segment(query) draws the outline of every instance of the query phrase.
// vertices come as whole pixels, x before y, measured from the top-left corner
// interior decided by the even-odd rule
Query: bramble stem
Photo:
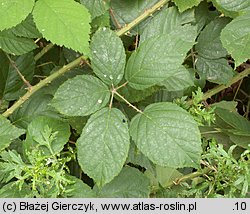
[[[37,61],[45,54],[51,49],[53,49],[51,48],[55,45],[51,43],[49,44],[42,49],[36,56],[35,54],[34,60]]]
[[[168,2],[170,1],[168,0],[160,0],[160,1],[150,8],[148,9],[133,21],[130,23],[126,25],[121,29],[117,31],[117,35],[120,36],[124,34],[144,20],[146,18],[153,14],[155,11],[159,10]]]
[[[46,78],[42,80],[37,84],[31,87],[29,91],[23,96],[15,103],[1,115],[5,116],[3,117],[7,117],[9,116],[17,109],[27,100],[31,97],[30,96],[43,87],[47,85],[53,81],[55,79],[63,74],[67,72],[71,69],[79,65],[82,60],[86,60],[82,57],[80,57],[78,58],[72,62],[64,66],[60,69],[52,74]]]
[[[6,54],[7,58],[9,59],[10,63],[14,69],[15,69],[19,76],[21,78],[25,85],[27,85],[28,88],[26,89],[30,90],[31,86],[32,87],[30,83],[28,82],[30,81],[27,81],[20,71],[16,65],[16,63],[12,60],[8,54]]]
[[[240,80],[244,79],[243,78],[248,76],[249,74],[250,76],[250,68],[246,69],[243,72],[239,73],[231,79],[227,85],[219,85],[210,90],[203,94],[202,100],[205,100],[212,97],[214,95],[229,87]],[[188,105],[192,105],[193,101],[192,99],[187,102]]]
[[[87,61],[85,60],[87,59],[82,56],[75,60],[65,66],[46,78],[46,79],[42,80],[36,85],[31,87],[30,90],[8,109],[2,114],[3,116],[8,117],[25,102],[30,96],[43,87],[51,82],[55,79],[68,71],[73,68],[81,64],[82,60]],[[116,32],[119,37],[127,32],[146,18],[156,11],[161,9],[169,0],[161,0],[153,6],[149,9],[148,9],[141,15],[134,20],[118,31]],[[35,56],[35,61],[39,60],[43,55],[53,47],[53,43],[51,43],[48,45],[40,52]],[[138,108],[139,112],[142,112],[139,110]],[[126,98],[121,97],[124,99]]]

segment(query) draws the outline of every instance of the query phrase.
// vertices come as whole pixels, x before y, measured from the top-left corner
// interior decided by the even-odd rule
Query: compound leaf
[[[107,86],[101,81],[97,78],[90,75],[80,75],[68,80],[60,86],[55,95],[52,101],[52,105],[61,113],[70,116],[86,116],[91,114],[104,107],[108,103],[110,95],[110,92]]]
[[[38,29],[43,35],[46,39],[58,45],[67,47],[85,54],[89,54],[89,47],[90,19],[91,21],[90,15],[87,9],[82,5],[74,1],[70,0],[40,0],[36,2],[35,7],[33,13],[34,20]]]
[[[199,167],[200,156],[202,151],[201,147],[200,134],[197,123],[194,120],[191,115],[177,105],[170,103],[165,102],[161,103],[158,103],[147,106],[143,113],[137,115],[131,120],[130,133],[138,148],[145,155],[153,162],[161,166],[166,166],[175,168],[192,167]]]
[[[0,31],[10,28],[17,25],[18,24],[25,19],[32,10],[34,5],[34,0],[0,0],[0,15],[1,19],[0,26]]]
[[[98,197],[117,198],[147,198],[149,197],[150,189],[150,183],[148,178],[142,173],[138,170],[134,168],[130,167],[124,167],[120,174],[113,180],[108,184],[104,186],[98,194]]]
[[[249,45],[250,41],[250,24],[249,26],[250,20],[250,13],[246,13],[246,14],[240,16],[236,18],[231,22],[222,30],[221,35],[221,40],[223,45],[228,51],[231,54],[235,61],[235,65],[238,66],[242,63],[249,59],[250,53]]]
[[[129,135],[128,126],[126,122],[125,117],[121,111],[117,109],[104,108],[91,116],[83,130],[81,135],[77,142],[77,150],[78,160],[81,167],[83,171],[95,181],[98,186],[102,186],[105,184],[110,182],[114,177],[118,175],[122,168],[122,167],[126,160],[128,153],[130,141]]]
[[[126,61],[126,57],[124,48],[121,39],[111,30],[106,28],[102,28],[94,34],[91,44],[91,63],[94,72],[101,80],[107,84],[112,85],[110,84],[116,85],[120,82],[123,76]]]

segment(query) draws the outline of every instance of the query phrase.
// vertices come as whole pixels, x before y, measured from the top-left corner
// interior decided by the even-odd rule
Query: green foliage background
[[[249,197],[250,174],[249,169],[250,124],[249,119],[250,103],[249,86],[250,60],[250,0],[213,0],[209,1],[203,0],[186,1],[179,0],[38,0],[0,0],[0,114],[0,197],[179,197]]]

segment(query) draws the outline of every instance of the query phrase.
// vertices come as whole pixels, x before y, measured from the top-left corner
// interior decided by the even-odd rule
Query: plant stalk
[[[203,94],[202,100],[208,100],[206,99],[210,98],[216,94],[229,87],[235,83],[241,80],[249,75],[250,75],[250,68],[246,69],[240,73],[239,73],[230,80],[228,84],[224,85],[225,84],[219,85],[217,86]],[[188,105],[192,105],[193,101],[191,98],[187,103]]]
[[[57,78],[58,77],[62,75],[78,65],[79,65],[82,60],[85,60],[85,58],[81,56],[72,62],[64,66],[60,69],[46,78],[42,80],[37,84],[31,87],[27,93],[23,96],[15,103],[8,109],[2,114],[2,116],[7,117],[9,116],[17,109],[27,100],[31,97],[31,95],[43,87],[47,85]]]
[[[168,2],[170,1],[168,0],[160,0],[160,1],[150,8],[144,11],[144,13],[143,13],[133,21],[131,23],[127,24],[121,29],[116,32],[118,36],[120,36],[124,34],[137,25],[141,22],[146,18],[152,15],[155,11],[159,10]]]
[[[51,49],[53,49],[51,48],[55,45],[51,43],[49,44],[42,49],[36,56],[35,54],[34,60],[37,61],[45,54]]]

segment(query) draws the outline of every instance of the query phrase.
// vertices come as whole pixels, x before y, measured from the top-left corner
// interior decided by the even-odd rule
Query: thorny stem
[[[176,180],[171,186],[180,184],[182,182],[198,177],[206,174],[212,171],[212,169],[210,168],[206,168],[201,171],[194,172],[189,174],[185,175],[182,177]]]
[[[37,61],[45,54],[51,49],[53,48],[51,47],[55,46],[51,43],[49,44],[42,49],[36,56],[35,54],[34,60]]]
[[[109,10],[109,11],[111,18],[113,21],[117,29],[121,29],[122,27],[115,17],[114,13],[111,7]]]
[[[176,185],[180,185],[181,183],[195,178],[201,176],[207,176],[205,175],[215,170],[213,167],[207,167],[205,168],[200,171],[190,173],[179,178],[174,181],[173,181],[170,183],[165,187],[164,187],[165,189],[170,188]],[[155,192],[159,191],[159,187],[154,187],[152,191],[153,193],[157,193]]]
[[[36,85],[31,87],[29,91],[23,96],[15,103],[1,115],[5,116],[3,117],[7,117],[9,116],[17,109],[27,100],[31,97],[30,96],[43,87],[47,85],[52,81],[58,77],[69,71],[71,69],[75,67],[80,64],[81,60],[83,60],[85,59],[81,56],[72,62],[68,64],[46,78],[42,80],[37,84]]]
[[[240,80],[249,75],[250,75],[250,68],[246,69],[243,72],[239,73],[231,79],[227,85],[221,84],[223,85],[219,85],[210,90],[203,94],[202,100],[205,100],[212,97],[214,95],[229,87]],[[188,105],[192,105],[193,101],[191,98],[187,103]]]
[[[243,81],[243,79],[241,79],[236,91],[233,98],[233,102],[236,98],[240,88]]]
[[[160,1],[150,8],[148,9],[133,21],[131,23],[127,24],[121,29],[117,31],[117,35],[120,36],[124,34],[144,20],[146,18],[152,15],[155,11],[159,10],[168,2],[170,1],[168,0],[160,0]]]
[[[24,83],[25,84],[27,85],[28,89],[29,91],[31,87],[32,87],[30,83],[28,82],[30,81],[27,81],[18,68],[15,63],[9,56],[7,53],[6,55],[10,62],[12,66],[16,71]]]
[[[85,57],[81,56],[75,60],[65,66],[43,80],[42,80],[36,85],[31,87],[30,90],[8,109],[2,114],[4,117],[8,117],[25,102],[30,96],[43,87],[48,84],[55,79],[68,71],[82,63],[82,60],[86,61]],[[120,36],[124,34],[134,27],[146,18],[156,11],[161,9],[169,0],[161,0],[149,9],[147,10],[134,20],[130,23],[125,26],[121,29],[116,32],[117,35]],[[53,43],[50,43],[40,52],[35,56],[35,61],[37,61],[47,52],[53,47]],[[117,95],[122,97],[124,99],[121,95],[116,92]],[[141,112],[138,108],[137,111]],[[130,102],[129,105],[131,106]]]

